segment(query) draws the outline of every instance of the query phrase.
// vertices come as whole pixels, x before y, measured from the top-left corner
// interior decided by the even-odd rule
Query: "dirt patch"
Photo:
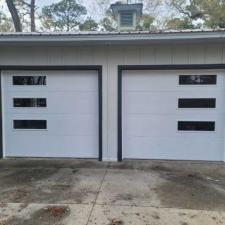
[[[160,176],[166,180],[155,190],[161,202],[162,206],[167,207],[194,209],[220,210],[225,210],[225,185],[221,182],[213,182],[213,180],[208,180],[207,177],[201,175],[197,173],[181,173],[183,172],[178,173],[166,174],[164,173]]]
[[[4,225],[24,225],[22,224],[29,225],[61,225],[63,220],[70,215],[70,211],[69,207],[63,206],[48,206],[50,207],[43,208],[35,212],[31,215],[29,219],[24,219],[16,217],[13,218],[7,221],[6,221]]]
[[[160,171],[163,172],[178,171],[179,169],[179,165],[178,168],[173,165],[174,164],[160,162],[143,160],[135,161],[126,161],[126,160],[122,162],[118,164],[119,163],[109,163],[109,168],[112,169],[131,170],[141,170],[147,172],[156,172]]]
[[[50,168],[46,169],[40,168],[32,168],[30,169],[13,169],[11,173],[1,178],[2,182],[7,182],[7,184],[14,184],[18,185],[23,184],[23,185],[31,182],[36,182],[47,178],[58,172],[58,169]]]
[[[1,170],[5,168],[18,168],[22,169],[22,168],[26,169],[39,168],[45,169],[52,168],[56,169],[69,168],[73,169],[82,168],[87,168],[102,169],[107,167],[108,163],[106,162],[100,162],[96,160],[86,160],[60,159],[8,159],[0,161],[0,166]]]
[[[0,190],[0,202],[4,202],[9,203],[9,202],[18,203],[41,203],[48,204],[71,203],[83,203],[87,197],[87,196],[96,194],[96,191],[94,191],[90,188],[79,188],[80,179],[76,179],[72,184],[70,179],[66,180],[65,183],[60,183],[60,177],[54,177],[56,178],[47,179],[40,182],[32,182],[24,184],[5,187]],[[71,176],[70,172],[64,174],[69,177]],[[78,188],[75,187],[78,186]]]
[[[118,219],[112,219],[108,225],[124,225],[124,222],[122,220]]]
[[[29,203],[35,202],[38,203],[46,203],[53,204],[58,203],[65,200],[70,199],[69,194],[71,190],[70,178],[72,173],[71,169],[67,170],[64,172],[60,171],[60,169],[50,168],[34,168],[20,169],[12,168],[11,173],[2,174],[0,181],[0,187],[1,185],[0,194],[0,202]]]
[[[115,202],[118,201],[132,201],[134,198],[135,197],[131,194],[120,194],[115,197]]]

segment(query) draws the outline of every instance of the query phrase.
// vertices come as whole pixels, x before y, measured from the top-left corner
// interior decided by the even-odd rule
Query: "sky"
[[[93,16],[93,12],[97,11],[95,9],[95,4],[96,0],[77,0],[77,2],[79,2],[87,8],[88,12],[88,14],[92,16],[93,18],[97,20],[99,19],[99,15],[96,14],[96,12]],[[59,2],[61,0],[36,0],[36,5],[40,8],[41,8],[46,5],[49,5],[53,3]],[[6,13],[8,13],[7,6],[6,8],[5,0],[0,0],[0,4],[3,5],[3,8]],[[119,1],[117,0],[110,0],[112,3],[116,1]]]
[[[38,6],[42,6],[51,4],[55,2],[58,2],[60,0],[35,0],[38,2],[36,3]],[[92,2],[93,3],[94,0],[83,0],[82,2],[85,6],[89,6]]]
[[[101,14],[101,10],[97,7],[96,6],[96,1],[98,0],[77,0],[77,1],[86,7],[88,12],[87,16],[90,16],[97,21],[102,20],[100,19],[104,16]],[[159,22],[157,22],[161,24],[161,18],[169,16],[168,15],[168,9],[164,6],[161,7],[153,10],[151,13]],[[53,3],[59,2],[61,0],[36,0],[36,4],[39,8],[39,11],[43,6],[52,4]],[[0,3],[3,4],[3,8],[7,15],[8,14],[9,14],[7,7],[5,4],[5,0],[0,0]],[[110,3],[114,3],[115,2],[119,0],[110,0]],[[130,0],[136,2],[140,1],[142,0]],[[153,2],[156,0],[149,0]],[[163,2],[166,0],[162,0]],[[122,0],[125,1],[127,0]]]

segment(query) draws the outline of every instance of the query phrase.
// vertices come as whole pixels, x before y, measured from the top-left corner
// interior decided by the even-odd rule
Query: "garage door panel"
[[[10,91],[24,91],[24,85],[14,85],[12,84],[12,80],[13,76],[46,76],[46,85],[26,85],[26,91],[34,91],[42,89],[44,92],[44,90],[51,91],[98,91],[98,79],[96,79],[97,75],[97,71],[15,71],[4,71],[5,76],[5,80],[4,78],[6,84],[5,88]]]
[[[177,77],[169,74],[166,75],[168,76],[164,76],[158,72],[152,72],[151,74],[151,78],[149,78],[149,74],[150,73],[141,71],[142,72],[128,71],[130,72],[125,71],[123,75],[123,82],[124,82],[123,86],[123,90],[126,91],[150,91],[165,90],[163,91],[174,90],[178,85],[178,75]],[[157,87],[155,84],[157,81]]]
[[[98,155],[98,142],[96,137],[92,136],[76,136],[78,137],[70,136],[54,136],[38,135],[34,136],[27,134],[29,135],[13,135],[8,143],[7,148],[6,156],[11,157],[66,157],[89,158],[96,158],[96,155]]]
[[[25,108],[20,107],[19,110],[20,113],[26,113],[28,112],[33,113],[52,114],[50,113],[67,114],[98,114],[98,91],[80,92],[56,92],[58,91],[50,92],[36,92],[38,91],[30,93],[24,92],[9,92],[6,100],[11,104],[7,104],[7,112],[11,112],[13,113],[18,112],[18,108],[13,108],[13,98],[46,98],[47,107],[23,107]]]
[[[48,77],[49,81],[47,84],[49,91],[94,91],[98,91],[98,79],[96,79],[97,75],[97,72],[93,71],[75,71],[77,72],[72,71],[68,72],[67,71],[63,77],[61,72],[56,72],[58,73],[51,72],[51,73]],[[51,74],[55,76],[51,76],[51,75]]]
[[[51,117],[48,121],[48,129],[50,136],[51,134],[62,135],[97,135],[98,131],[98,120],[96,120],[97,115],[76,115],[74,118],[74,115],[66,115],[66,118],[63,114],[63,116],[51,116]]]
[[[98,85],[98,75],[97,71],[3,71],[4,113],[5,155],[8,156],[34,157],[67,157],[90,158],[98,158],[99,152],[99,118]],[[45,98],[47,104],[41,107],[39,103],[35,102],[22,103],[23,106],[27,104],[30,107],[21,107],[19,102],[19,107],[15,107],[13,103],[13,98],[28,98],[32,99]],[[17,85],[13,84],[13,76],[31,76],[31,79],[37,79],[32,76],[46,76],[46,85],[43,83],[34,84],[27,78],[20,78]],[[25,86],[23,82],[27,82]]]
[[[205,87],[207,86],[207,89],[213,91],[213,90],[218,91],[225,90],[225,80],[223,72],[219,71],[212,71],[202,71],[200,74],[199,71],[195,71],[191,72],[191,71],[186,72],[182,71],[123,71],[123,91],[174,91],[175,89],[185,91],[189,91],[190,89],[198,91],[204,91]],[[179,75],[217,75],[217,84],[215,85],[179,85]]]
[[[208,90],[200,93],[198,92],[191,93],[186,91],[184,92],[180,92],[176,91],[172,92],[135,92],[123,92],[123,103],[124,107],[123,112],[126,114],[132,114],[143,113],[141,114],[150,113],[159,113],[163,112],[168,113],[174,113],[178,107],[178,99],[182,99],[186,98],[190,99],[203,98],[212,98],[216,99],[216,109],[223,110],[225,109],[224,105],[225,99],[225,92],[219,92],[211,94],[210,95]],[[196,108],[197,109],[188,109],[189,111],[191,110],[195,111],[200,109],[202,113],[209,113],[216,111],[213,108],[209,110]]]
[[[122,132],[123,137],[122,141],[123,157],[128,158],[155,159],[211,160],[221,161],[224,160],[225,110],[225,80],[224,71],[215,70],[181,71],[147,71],[127,71],[123,72],[122,83]],[[179,85],[179,75],[196,75],[194,82],[203,84],[193,85],[192,80],[183,85]],[[185,108],[184,103],[184,99],[192,100],[188,104],[189,108]],[[183,100],[183,104],[178,105],[179,99]],[[203,77],[200,75],[214,75],[210,77]],[[184,122],[179,127],[178,132],[178,122]],[[194,78],[189,76],[188,79]],[[200,99],[204,99],[205,103]],[[215,124],[215,132],[214,129],[214,122]]]
[[[180,116],[172,115],[157,115],[153,114],[149,115],[126,115],[126,118],[123,124],[123,133],[130,136],[160,136],[173,137],[177,137],[184,133],[189,133],[193,132],[197,135],[204,135],[208,134],[208,136],[215,137],[224,137],[224,125],[216,121],[221,121],[223,118],[223,116],[215,115],[211,116],[203,116],[194,112],[192,115],[190,114]],[[216,125],[216,132],[194,131],[178,131],[177,129],[178,125],[178,121],[215,121]]]
[[[174,111],[174,108],[177,107],[177,99],[174,95],[173,93],[167,92],[167,95],[163,95],[164,100],[162,102],[162,94],[159,94],[159,92],[134,92],[136,93],[130,92],[125,92],[123,95],[124,108],[124,112],[125,114],[140,113],[155,113],[165,111],[166,108],[168,113]],[[171,100],[172,97],[172,102]]]
[[[25,131],[21,130],[13,130],[13,120],[47,120],[47,135],[96,135],[99,131],[95,129],[98,128],[98,120],[96,120],[96,115],[76,115],[76,117],[73,116],[75,115],[48,115],[48,117],[40,116],[34,116],[29,114],[25,115],[21,115],[15,114],[16,115],[12,115],[12,120],[7,121],[7,127],[8,133],[15,132],[20,133]],[[45,132],[41,130],[42,131],[34,130],[36,131],[29,131],[32,132]],[[25,132],[28,133],[27,129]]]
[[[220,161],[223,156],[224,152],[223,148],[221,147],[223,143],[223,139],[206,139],[203,142],[202,139],[196,138],[170,138],[158,137],[160,138],[138,137],[133,137],[131,138],[126,138],[123,140],[128,140],[123,143],[124,154],[124,158],[143,159],[159,159],[182,160],[209,160]]]

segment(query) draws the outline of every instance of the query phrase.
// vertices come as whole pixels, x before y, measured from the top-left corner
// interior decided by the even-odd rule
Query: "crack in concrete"
[[[91,210],[86,224],[87,225],[90,223],[90,219],[93,213],[93,211],[96,204],[97,206],[97,203],[96,203],[101,190],[103,184],[107,173],[109,168],[108,169],[109,165],[110,164],[108,164],[105,171],[102,179],[98,190],[95,197]]]

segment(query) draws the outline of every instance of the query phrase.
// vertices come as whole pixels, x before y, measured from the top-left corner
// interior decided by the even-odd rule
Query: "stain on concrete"
[[[114,200],[115,202],[118,201],[132,201],[134,198],[135,197],[131,194],[118,194],[117,197],[116,195]]]
[[[207,174],[203,175],[197,172],[181,170],[179,172],[175,170],[168,173],[166,169],[164,170],[160,169],[158,172],[160,177],[164,179],[164,180],[155,190],[156,193],[161,202],[162,206],[166,207],[185,208],[190,209],[225,210],[225,184],[222,177],[217,177],[218,180],[213,183],[214,179],[208,179],[209,176],[214,177],[215,176],[214,172],[207,171]]]
[[[73,191],[72,188],[73,187],[79,186],[80,181],[77,176],[79,170],[70,169],[42,168],[26,168],[28,169],[20,168],[12,168],[11,172],[6,174],[1,176],[0,183],[1,188],[0,191],[0,202],[4,202],[23,203],[43,203],[54,204],[66,202],[66,201],[74,203],[74,202],[81,203],[86,196],[90,190]],[[74,176],[73,185],[71,184],[72,176]]]
[[[1,184],[14,185],[25,185],[31,182],[33,182],[45,179],[56,173],[57,173],[58,169],[50,168],[44,169],[46,168],[33,168],[27,169],[29,168],[23,169],[19,169],[21,168],[16,169],[12,168],[11,171],[4,176],[1,177],[1,181],[0,182]]]
[[[124,225],[124,222],[122,220],[118,219],[112,219],[108,225]]]
[[[160,218],[160,217],[157,213],[153,213],[155,214],[152,214],[152,218],[156,220],[159,220]]]
[[[179,224],[184,225],[190,225],[186,222],[182,222]]]
[[[100,162],[97,160],[83,160],[63,159],[25,159],[21,158],[19,159],[12,159],[2,160],[0,164],[0,168],[1,170],[7,168],[26,168],[24,169],[31,168],[56,168],[54,169],[69,168],[73,169],[82,168],[86,168],[102,169],[107,167],[109,163],[105,162]]]
[[[5,221],[2,225],[47,225],[63,225],[63,220],[70,215],[70,211],[69,207],[63,206],[50,206],[41,209],[33,213],[29,218],[30,219],[25,219],[18,217],[13,217],[7,221]]]
[[[128,193],[115,192],[120,194],[114,197],[116,202],[124,201],[128,202],[142,202],[143,199],[150,199],[152,195],[156,198],[158,204],[163,207],[216,210],[225,210],[225,168],[224,164],[199,163],[173,162],[139,161],[125,161],[121,163],[109,163],[109,168],[114,169],[121,169],[122,174],[124,169],[130,170],[128,174],[132,173],[132,179],[128,181],[132,184],[135,180],[135,176],[133,179],[133,170],[144,171],[145,175],[139,179],[147,185],[143,192],[138,192],[131,189]],[[102,176],[97,173],[92,173],[92,170],[85,170],[89,168],[105,168],[105,164],[101,165],[96,161],[76,160],[2,160],[0,163],[0,202],[13,203],[42,203],[46,204],[85,203],[87,199],[90,204],[97,191],[96,186],[97,182],[89,182],[90,186],[86,185],[86,180],[89,180],[97,175]],[[151,179],[153,176],[155,184],[152,186]]]

